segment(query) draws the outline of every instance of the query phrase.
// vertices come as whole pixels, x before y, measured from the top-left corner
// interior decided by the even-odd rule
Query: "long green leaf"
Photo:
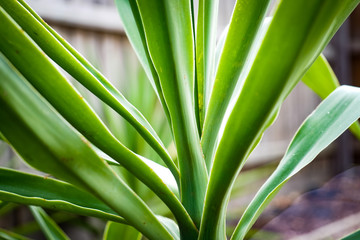
[[[142,235],[141,234],[141,233],[132,227],[130,226],[114,222],[107,222],[105,229],[104,235],[103,236],[103,240],[117,240],[121,237],[122,240],[141,240]]]
[[[11,20],[8,18],[6,13],[0,14],[0,25],[7,29],[6,34],[4,38],[0,37],[0,49],[17,67],[51,104],[78,130],[93,143],[121,164],[135,176],[157,194],[169,207],[179,222],[189,227],[193,225],[192,221],[184,208],[180,202],[171,191],[148,165],[137,155],[130,151],[124,146],[112,135],[101,121],[77,92],[72,87],[60,73],[56,70],[42,53]],[[47,77],[45,82],[43,75]],[[58,89],[54,93],[53,89]]]
[[[154,67],[147,48],[144,30],[142,25],[141,18],[139,14],[139,10],[135,1],[131,0],[115,0],[116,5],[121,19],[127,36],[141,63],[152,86],[156,92],[159,99],[162,105],[166,115],[171,124],[169,112],[164,98],[159,79],[158,75]]]
[[[199,2],[198,17],[196,35],[196,79],[198,99],[199,111],[199,117],[200,133],[202,128],[211,91],[213,84],[213,78],[215,66],[215,47],[216,37],[217,19],[219,0],[200,0]]]
[[[360,117],[360,89],[355,87],[343,86],[338,88],[321,103],[317,108],[305,121],[299,129],[294,138],[289,146],[287,151],[276,170],[274,172],[258,192],[244,213],[232,237],[233,240],[239,240],[243,239],[245,235],[265,207],[274,196],[289,179],[312,161],[316,156],[342,133],[355,121]]]
[[[138,0],[137,2],[142,20],[148,47],[154,65],[159,75],[161,85],[170,114],[172,122],[172,128],[178,155],[181,177],[181,187],[180,187],[182,202],[196,224],[199,225],[202,212],[204,198],[207,181],[207,174],[205,165],[201,150],[195,114],[194,99],[193,95],[194,89],[194,45],[190,2],[185,0],[176,1],[156,0]]]
[[[316,61],[315,61],[311,67],[306,73],[302,79],[303,82],[311,89],[321,98],[324,99],[333,91],[340,86],[339,82],[331,67],[324,56],[320,55]],[[350,130],[360,141],[360,126],[359,122],[356,122],[350,126]]]
[[[119,214],[125,218],[127,222],[136,228],[150,239],[162,239],[167,240],[173,238],[142,200],[114,173],[104,161],[100,159],[90,147],[85,139],[78,135],[37,93],[2,55],[0,55],[0,97],[0,130],[24,160],[32,166],[42,171],[49,173],[58,178],[67,181],[92,193]]]
[[[34,206],[30,206],[30,209],[35,219],[38,223],[43,232],[48,240],[69,240],[69,239],[66,235],[61,229],[46,213],[42,208]]]
[[[23,2],[24,6],[16,0],[11,0],[7,1],[1,1],[0,4],[5,10],[31,37],[41,48],[45,53],[83,85],[127,120],[144,138],[162,158],[177,179],[178,171],[165,147],[151,126],[138,110],[130,104],[116,88],[97,70],[62,38],[37,16],[33,11],[29,12],[30,8]],[[5,53],[14,49],[10,47],[5,47],[2,51]],[[3,37],[9,39],[10,35],[4,33]],[[19,54],[24,54],[21,50]],[[7,30],[5,26],[2,29]],[[16,46],[20,47],[21,45]]]
[[[82,215],[95,217],[122,223],[126,223],[126,221],[110,208],[92,195],[70,184],[53,179],[29,174],[9,169],[0,168],[0,199],[11,202],[28,205],[34,205],[56,210],[60,210]],[[24,188],[24,183],[26,183],[26,188]]]
[[[332,1],[312,0],[297,1],[282,0],[275,14],[253,63],[250,71],[243,83],[240,92],[234,100],[232,109],[227,111],[226,120],[221,128],[221,138],[216,152],[208,186],[201,230],[205,239],[210,239],[216,235],[218,223],[226,205],[227,196],[236,177],[250,153],[269,124],[274,117],[284,99],[319,55],[341,24],[356,6],[360,0],[336,0]]]
[[[243,1],[237,1],[231,20],[224,45],[218,65],[215,77],[213,88],[209,102],[209,106],[205,118],[204,128],[202,140],[202,144],[208,170],[211,169],[218,133],[226,110],[240,75],[244,67],[249,55],[251,47],[255,41],[256,36],[265,16],[270,0],[252,1],[254,0],[247,0]]]

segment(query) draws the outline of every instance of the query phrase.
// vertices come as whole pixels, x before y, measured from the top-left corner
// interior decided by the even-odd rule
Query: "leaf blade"
[[[302,81],[322,99],[324,99],[333,91],[340,86],[340,84],[336,76],[331,67],[327,61],[324,55],[321,54],[302,78]],[[360,124],[358,121],[353,123],[349,129],[354,135],[356,137],[360,140]]]
[[[30,206],[30,209],[35,219],[38,223],[43,232],[48,240],[69,240],[69,238],[60,228],[46,213],[42,208],[33,206]]]
[[[0,168],[0,199],[11,202],[28,205],[34,205],[56,210],[60,210],[88,216],[92,216],[122,223],[126,223],[126,221],[110,208],[89,193],[64,182],[50,178],[46,178],[9,169],[4,168]],[[26,188],[24,188],[22,184],[26,182]]]

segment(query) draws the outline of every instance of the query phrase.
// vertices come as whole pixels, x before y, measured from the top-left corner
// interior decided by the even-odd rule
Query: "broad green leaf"
[[[242,240],[262,211],[284,184],[294,175],[307,165],[324,149],[331,143],[355,121],[360,117],[360,88],[345,86],[338,88],[321,103],[317,108],[304,122],[295,135],[278,167],[261,188],[245,211],[231,239],[236,240]]]
[[[195,106],[193,93],[195,85],[194,80],[194,44],[190,1],[184,0],[177,1],[155,0],[138,0],[137,2],[140,13],[150,55],[159,76],[160,82],[169,111],[171,117],[173,133],[177,149],[181,178],[181,186],[180,188],[182,201],[185,207],[196,224],[199,225],[202,212],[204,198],[207,181],[207,174],[205,165],[201,150],[195,114]]]
[[[24,31],[34,40],[47,55],[83,85],[127,120],[144,138],[162,158],[165,163],[177,178],[178,171],[165,147],[151,126],[138,110],[130,104],[116,88],[97,70],[62,38],[37,16],[35,17],[24,6],[16,0],[11,0],[7,1],[1,1],[0,4],[5,10]],[[24,32],[19,36],[19,29],[9,34],[4,30],[11,31],[8,26],[3,25],[1,29],[4,29],[2,43],[8,45],[2,46],[2,52],[9,58],[9,54],[15,54],[14,57],[18,56],[14,52],[15,48],[20,55],[18,61],[23,61],[23,63],[16,63],[17,67],[30,64],[24,56],[26,48],[17,42],[12,43],[7,41],[18,39],[25,41]],[[44,67],[38,71],[43,74],[47,71],[52,70],[48,67]],[[45,59],[44,52],[40,58]],[[24,71],[32,69],[28,66]],[[4,25],[6,20],[2,20]],[[38,59],[33,57],[31,60]],[[16,31],[18,36],[16,37]],[[25,75],[23,71],[20,71]]]
[[[100,159],[90,147],[88,142],[70,127],[19,74],[3,55],[0,55],[0,99],[0,130],[13,147],[28,164],[40,170],[88,191],[101,200],[121,216],[125,218],[127,222],[136,228],[150,239],[173,239],[173,238],[142,200],[114,173],[104,161]]]
[[[46,213],[42,208],[34,206],[29,207],[35,219],[38,223],[44,234],[48,240],[69,240],[69,239],[66,235],[60,228]]]
[[[213,89],[210,96],[208,109],[206,114],[202,139],[202,145],[208,170],[210,171],[215,150],[218,133],[225,113],[236,85],[247,60],[250,52],[251,47],[255,42],[256,36],[265,16],[270,0],[262,0],[258,1],[248,0],[243,1],[237,1],[234,10],[226,37],[225,41],[216,71]]]
[[[320,98],[324,99],[333,91],[340,86],[339,82],[330,65],[324,56],[320,55],[303,77],[302,80],[305,84],[317,94]],[[350,130],[360,141],[360,126],[359,122],[356,122],[350,126]]]
[[[0,227],[0,239],[7,240],[29,240],[31,239],[24,236],[8,231],[4,229],[1,229]]]
[[[141,240],[142,236],[141,233],[132,227],[131,226],[109,221],[106,225],[105,230],[103,237],[103,240],[118,240],[120,236],[122,240]]]
[[[218,221],[220,221],[222,209],[226,207],[226,200],[235,179],[250,153],[259,140],[270,121],[275,115],[284,99],[290,91],[298,82],[306,71],[316,59],[329,41],[337,29],[359,2],[359,0],[336,0],[332,1],[312,0],[297,1],[282,0],[272,20],[249,72],[242,84],[239,94],[232,99],[233,107],[226,112],[225,118],[228,122],[221,124],[219,144],[216,151],[207,191],[202,224],[204,239],[211,239],[211,236],[216,236]]]
[[[199,0],[198,17],[196,35],[196,79],[198,100],[199,110],[199,118],[200,132],[201,132],[210,95],[213,84],[213,80],[215,61],[215,49],[217,21],[218,10],[219,0]]]
[[[360,229],[347,236],[341,239],[344,240],[358,240],[360,237]]]
[[[28,205],[34,205],[55,210],[65,211],[77,214],[95,217],[118,222],[125,223],[127,222],[110,208],[92,195],[70,184],[50,178],[33,175],[9,169],[0,168],[0,199],[11,202]],[[24,188],[24,183],[26,183],[26,188]]]
[[[133,0],[115,0],[116,5],[125,30],[126,34],[142,65],[150,82],[156,93],[163,107],[165,113],[170,123],[171,121],[168,109],[166,104],[164,98],[159,79],[158,75],[154,67],[147,48],[144,30],[142,24],[140,15],[139,10],[135,1]]]

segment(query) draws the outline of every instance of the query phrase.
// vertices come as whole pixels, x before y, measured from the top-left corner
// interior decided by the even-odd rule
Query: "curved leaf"
[[[214,237],[220,216],[221,209],[226,206],[226,198],[237,175],[245,162],[251,151],[278,110],[285,97],[298,82],[306,71],[316,59],[341,24],[360,1],[360,0],[336,0],[332,1],[312,0],[295,1],[289,0],[283,0],[278,7],[249,72],[245,79],[238,95],[232,99],[233,107],[227,111],[225,117],[227,121],[223,123],[220,130],[221,136],[215,156],[213,166],[211,170],[204,210],[204,232]]]
[[[360,117],[360,88],[345,86],[338,88],[323,101],[317,108],[304,122],[295,135],[286,153],[277,168],[258,192],[242,216],[231,239],[236,240],[241,240],[249,230],[259,215],[269,202],[286,182],[294,175],[307,165],[324,149],[331,143],[355,121]]]
[[[80,136],[62,119],[14,69],[1,53],[0,58],[0,100],[0,130],[11,144],[27,163],[40,170],[49,173],[58,178],[69,182],[90,192],[105,203],[120,215],[124,217],[128,223],[135,227],[150,239],[172,239],[172,237],[142,200],[120,179],[116,175],[104,161],[100,159],[90,147],[85,139]]]
[[[92,195],[70,184],[50,178],[42,177],[17,171],[9,169],[0,168],[0,199],[6,201],[28,205],[34,205],[56,210],[66,211],[77,214],[95,217],[122,223],[126,223],[126,221],[110,208]],[[24,183],[26,183],[26,188],[24,188]]]
[[[30,206],[30,209],[35,219],[38,223],[43,232],[48,240],[69,240],[69,239],[66,235],[60,228],[46,213],[42,208],[33,206]]]
[[[339,82],[331,67],[327,61],[324,55],[321,54],[302,78],[302,81],[311,89],[321,98],[324,99],[333,91],[340,86]],[[350,126],[349,130],[360,140],[360,125],[358,121]]]
[[[178,178],[178,171],[168,152],[158,136],[151,126],[138,110],[128,102],[118,90],[97,70],[62,38],[58,35],[38,17],[34,17],[31,13],[16,0],[11,0],[7,1],[1,1],[0,4],[5,10],[26,32],[41,48],[48,56],[77,80],[103,101],[111,107],[128,121],[143,137],[154,149],[161,157],[165,163],[173,173],[176,178]],[[3,32],[3,43],[2,52],[13,62],[17,55],[15,50],[19,53],[17,66],[28,65],[35,59],[39,61],[45,58],[44,54],[37,56],[33,55],[29,63],[29,59],[23,59],[27,49],[19,41],[25,41],[24,33],[16,37],[17,31],[13,31],[11,35],[4,30],[10,31],[10,26],[2,26]],[[44,74],[53,69],[33,64],[33,67],[39,66],[38,72]],[[35,69],[26,74],[24,71],[32,69],[28,67],[20,70],[24,75],[32,74]],[[8,42],[11,36],[12,41],[18,38],[18,42]],[[61,79],[56,74],[53,78]],[[34,80],[30,78],[32,82],[34,85]],[[32,46],[29,51],[35,48]],[[55,90],[58,87],[52,86]],[[2,24],[6,24],[4,19]],[[9,57],[11,53],[14,57]]]

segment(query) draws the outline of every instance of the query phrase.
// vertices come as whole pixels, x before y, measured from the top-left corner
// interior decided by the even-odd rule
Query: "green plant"
[[[278,167],[259,191],[242,216],[232,236],[234,240],[243,239],[263,209],[288,179],[308,164],[327,146],[352,124],[351,129],[359,138],[359,126],[356,121],[360,115],[360,89],[347,86],[337,88],[337,81],[321,52],[343,22],[358,4],[360,0],[305,0],[301,1],[281,0],[272,18],[265,18],[271,0],[237,0],[229,26],[216,45],[216,16],[218,0],[200,0],[197,23],[195,28],[193,1],[139,0],[116,0],[125,30],[159,99],[170,126],[177,152],[176,162],[171,156],[153,128],[138,110],[129,103],[109,81],[30,9],[23,0],[0,1],[0,103],[0,126],[1,138],[12,146],[28,164],[61,180],[40,177],[7,169],[0,169],[0,200],[59,209],[129,225],[135,228],[109,223],[105,239],[115,238],[123,231],[129,231],[131,237],[138,237],[140,233],[150,239],[225,239],[225,212],[234,181],[251,152],[260,140],[263,133],[275,120],[282,102],[304,75],[305,82],[323,97],[333,91],[305,121],[296,134]],[[95,95],[129,122],[158,154],[166,167],[162,166],[131,151],[117,139],[77,91],[53,65],[49,57]],[[124,168],[154,192],[170,210],[175,221],[155,214],[116,172],[120,168]]]

